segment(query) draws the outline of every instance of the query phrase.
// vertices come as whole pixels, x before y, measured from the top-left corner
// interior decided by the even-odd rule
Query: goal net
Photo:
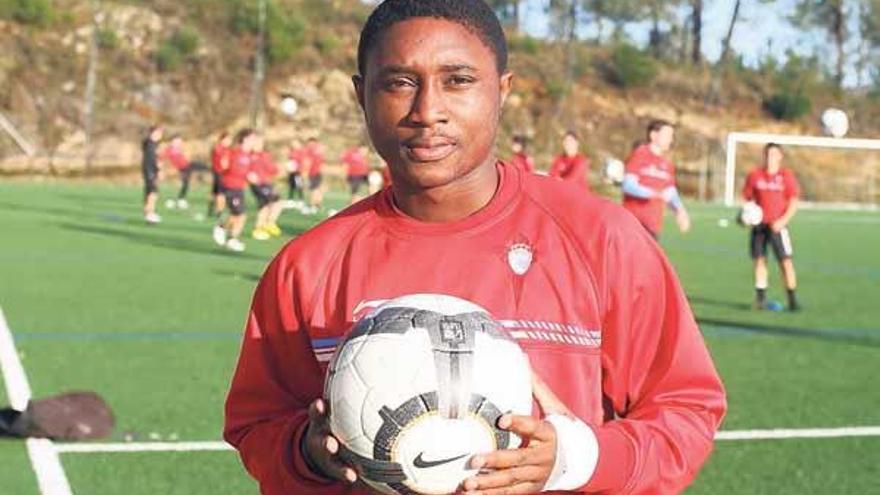
[[[795,172],[801,185],[803,202],[809,207],[833,209],[880,210],[880,139],[855,139],[757,133],[736,132],[728,134],[724,183],[724,205],[733,206],[738,202],[743,183],[749,171],[763,162],[763,146],[771,142],[783,145],[786,156],[783,164]]]

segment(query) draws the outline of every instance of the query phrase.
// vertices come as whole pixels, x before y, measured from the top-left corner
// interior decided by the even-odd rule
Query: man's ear
[[[514,75],[511,71],[507,71],[501,75],[499,83],[500,84],[501,102],[501,106],[504,106],[509,95],[512,90]]]
[[[365,101],[364,94],[365,90],[363,77],[360,75],[352,75],[352,81],[359,105],[364,112],[365,110]]]

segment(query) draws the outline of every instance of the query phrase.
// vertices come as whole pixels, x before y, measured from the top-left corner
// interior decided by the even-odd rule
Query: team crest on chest
[[[508,265],[515,274],[522,276],[528,271],[532,264],[534,257],[534,252],[531,246],[525,243],[518,243],[513,245],[508,249],[507,256]]]

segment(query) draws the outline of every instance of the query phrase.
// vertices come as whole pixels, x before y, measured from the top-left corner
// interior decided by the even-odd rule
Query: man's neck
[[[500,176],[493,157],[483,165],[479,166],[469,174],[449,184],[428,189],[410,190],[395,183],[393,195],[396,206],[410,217],[424,222],[439,223],[456,221],[467,217],[482,209],[492,200],[499,186]]]
[[[663,156],[663,150],[658,145],[651,143],[649,146],[650,150],[654,155],[659,156]]]

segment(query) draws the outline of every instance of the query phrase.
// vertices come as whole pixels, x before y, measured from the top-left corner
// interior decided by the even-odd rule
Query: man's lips
[[[413,161],[418,162],[428,162],[439,161],[444,159],[454,152],[456,144],[454,140],[447,138],[434,137],[436,138],[418,138],[405,141],[402,147],[408,158]]]

